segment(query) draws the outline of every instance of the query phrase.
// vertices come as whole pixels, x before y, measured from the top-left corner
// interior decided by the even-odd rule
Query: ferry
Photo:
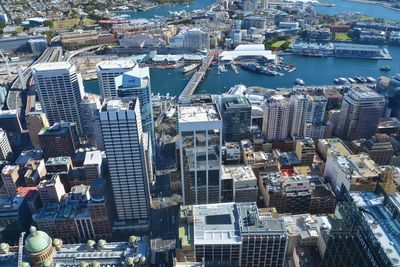
[[[378,69],[381,71],[390,71],[391,69],[392,68],[388,65],[384,66],[383,66]]]
[[[185,66],[182,70],[183,73],[187,73],[192,71],[196,69],[199,65],[197,64],[190,64],[192,65]]]
[[[370,83],[375,83],[376,81],[377,80],[372,77],[366,77],[367,81]]]
[[[296,84],[302,86],[306,85],[305,84],[305,83],[302,79],[298,78],[295,80],[295,82]]]

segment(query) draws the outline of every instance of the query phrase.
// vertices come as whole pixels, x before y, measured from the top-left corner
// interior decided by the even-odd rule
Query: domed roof
[[[42,231],[38,231],[35,226],[31,226],[30,230],[30,234],[27,238],[25,242],[25,246],[26,250],[30,253],[38,253],[43,251],[51,245],[52,241],[48,234]]]

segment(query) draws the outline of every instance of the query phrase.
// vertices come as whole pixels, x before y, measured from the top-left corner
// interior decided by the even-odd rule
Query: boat
[[[342,78],[338,78],[339,84],[346,84],[350,83],[348,79],[341,77]]]
[[[239,73],[237,67],[233,64],[231,64],[231,67],[233,71],[237,74]]]
[[[295,80],[295,82],[296,84],[302,86],[306,85],[305,84],[305,83],[302,79],[298,78]]]
[[[339,83],[339,80],[338,79],[334,79],[334,83],[337,84]]]
[[[351,83],[356,83],[357,81],[355,79],[351,78],[347,78],[347,80]]]
[[[356,80],[360,83],[366,83],[367,81],[364,77],[360,76],[356,76],[355,79]]]
[[[367,81],[370,83],[375,83],[376,81],[377,80],[372,77],[366,77]]]
[[[192,65],[185,66],[182,70],[183,73],[187,73],[192,71],[196,69],[199,65],[197,64],[190,64]]]
[[[383,66],[378,69],[381,71],[390,71],[391,69],[392,68],[388,65],[384,66]]]
[[[224,64],[220,64],[219,66],[218,64],[218,68],[220,72],[226,72],[227,71]]]

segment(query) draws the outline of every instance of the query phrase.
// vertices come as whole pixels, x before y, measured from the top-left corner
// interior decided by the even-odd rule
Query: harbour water
[[[307,85],[323,85],[332,84],[334,79],[340,77],[353,77],[357,75],[369,76],[377,78],[383,75],[388,76],[394,76],[400,69],[400,46],[386,46],[394,60],[376,60],[344,58],[326,57],[322,58],[318,57],[307,57],[291,55],[283,56],[284,62],[295,65],[298,69],[292,73],[287,73],[283,76],[268,76],[261,74],[255,73],[238,68],[240,74],[236,74],[228,65],[227,71],[218,75],[217,67],[213,66],[199,86],[195,93],[219,93],[227,91],[232,86],[238,84],[243,84],[247,86],[261,86],[269,88],[289,87],[293,86],[296,78],[300,78],[304,80]],[[336,7],[316,7],[317,12],[331,15],[350,11],[359,12],[365,15],[378,18],[383,18],[391,20],[400,20],[400,12],[378,5],[354,2],[350,2],[345,0],[319,0],[322,2],[333,3]],[[151,80],[153,93],[179,95],[188,82],[193,73],[183,74],[180,69],[151,69]],[[168,11],[193,10],[203,8],[213,4],[216,0],[196,0],[192,3],[179,5],[163,6],[140,12],[131,12],[127,13],[133,18],[153,18],[154,15],[165,16],[169,15]],[[98,85],[97,80],[84,81],[86,91],[98,94]],[[382,72],[378,68],[389,64],[391,68],[391,72]]]
[[[154,18],[154,15],[167,17],[170,16],[169,12],[185,10],[186,11],[192,11],[197,9],[201,9],[211,5],[216,2],[214,1],[216,0],[195,0],[191,3],[181,4],[169,5],[165,5],[158,7],[152,8],[148,10],[144,11],[134,12],[130,11],[118,12],[119,15],[126,14],[130,16],[130,19],[134,19],[143,18],[149,19]]]
[[[359,12],[363,15],[366,15],[375,18],[383,18],[386,20],[400,21],[400,11],[388,8],[381,5],[370,4],[366,3],[355,2],[344,0],[318,0],[322,3],[328,3],[335,4],[335,7],[316,7],[315,10],[318,13],[324,14],[331,15],[348,12]]]
[[[283,76],[268,76],[244,70],[238,67],[239,74],[237,74],[227,65],[227,71],[218,75],[217,67],[213,66],[208,72],[195,93],[219,93],[227,91],[230,87],[236,84],[243,84],[247,86],[261,86],[269,88],[290,87],[294,85],[296,78],[302,78],[307,85],[323,85],[332,84],[334,79],[340,77],[353,77],[357,75],[370,76],[376,78],[384,75],[387,76],[395,75],[397,71],[400,71],[400,46],[387,46],[394,60],[377,60],[329,57],[307,57],[292,55],[283,56],[284,62],[296,65],[297,69],[291,73],[287,73]],[[188,82],[193,73],[183,74],[180,69],[151,69],[151,80],[153,93],[179,95]],[[96,79],[91,81],[85,81],[85,90],[89,92],[98,93],[98,85]],[[391,71],[387,72],[381,72],[378,68],[389,64]]]

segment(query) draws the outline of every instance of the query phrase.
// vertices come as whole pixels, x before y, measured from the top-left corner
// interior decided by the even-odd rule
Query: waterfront
[[[251,72],[238,68],[240,74],[237,74],[227,65],[227,71],[218,75],[217,67],[213,66],[208,72],[195,93],[219,93],[227,91],[230,87],[236,84],[243,84],[247,86],[261,86],[270,88],[289,87],[293,86],[296,78],[300,78],[304,80],[307,85],[320,85],[333,84],[334,79],[340,77],[353,77],[357,75],[370,76],[376,78],[384,75],[386,76],[395,75],[400,66],[400,46],[387,46],[394,60],[377,60],[329,57],[307,57],[291,55],[283,56],[284,62],[296,65],[297,70],[291,73],[287,73],[283,76],[268,76]],[[180,69],[151,69],[151,80],[153,93],[179,95],[188,82],[193,73],[187,74],[183,74]],[[98,93],[97,79],[92,81],[85,81],[85,89],[89,92]],[[392,70],[388,72],[381,72],[378,67],[389,65]]]
[[[333,15],[341,13],[352,12],[359,12],[363,15],[366,15],[375,18],[383,18],[386,20],[391,20],[396,21],[400,20],[400,11],[388,8],[381,5],[369,3],[354,2],[345,0],[318,0],[322,3],[328,3],[335,4],[335,7],[323,7],[321,6],[315,7],[315,11],[322,14]]]
[[[130,16],[130,19],[134,19],[143,18],[149,19],[154,18],[155,14],[157,16],[161,16],[168,17],[170,16],[169,12],[185,10],[186,12],[204,8],[211,5],[215,3],[215,0],[195,0],[191,3],[180,4],[168,5],[164,5],[157,7],[149,9],[150,10],[136,12],[130,11],[117,12],[118,16],[119,15],[125,14]]]

